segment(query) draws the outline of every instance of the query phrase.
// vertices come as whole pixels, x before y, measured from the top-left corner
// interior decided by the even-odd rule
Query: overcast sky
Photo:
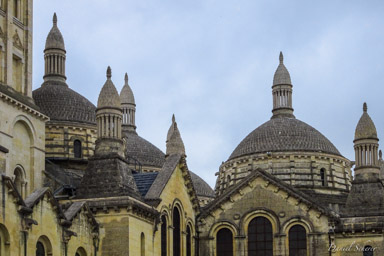
[[[64,37],[67,53],[66,73],[70,87],[96,104],[99,92],[106,79],[105,72],[108,65],[112,68],[112,79],[119,92],[123,85],[125,71],[129,76],[129,83],[134,93],[137,105],[136,122],[138,134],[164,151],[167,132],[174,112],[185,144],[189,169],[197,173],[213,187],[216,179],[215,173],[243,138],[258,126],[270,119],[272,106],[271,87],[274,73],[278,65],[279,51],[283,51],[286,66],[290,73],[293,85],[293,105],[296,117],[316,128],[332,142],[346,158],[354,161],[353,140],[355,127],[362,113],[362,105],[365,100],[368,104],[368,112],[375,123],[380,139],[384,128],[383,108],[384,78],[384,1],[285,1],[197,0],[193,1],[71,0],[36,0],[34,4],[34,54],[33,89],[39,88],[43,80],[43,53],[46,37],[52,25],[53,11],[58,14],[58,25]]]

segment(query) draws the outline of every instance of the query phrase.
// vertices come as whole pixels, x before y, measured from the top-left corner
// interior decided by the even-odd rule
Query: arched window
[[[9,256],[10,242],[9,234],[5,226],[1,224],[0,225],[0,255],[3,256]]]
[[[42,242],[38,241],[36,245],[36,256],[46,256],[45,252],[45,248]]]
[[[264,217],[256,217],[249,223],[248,230],[248,256],[273,256],[273,238],[272,225],[268,219]]]
[[[187,227],[186,242],[186,244],[187,256],[191,256],[192,254],[192,245],[191,238],[192,240],[191,229],[189,225]]]
[[[227,187],[231,186],[230,185],[231,180],[231,176],[229,175],[227,175]]]
[[[74,140],[74,157],[77,158],[81,158],[82,156],[82,145],[80,140]]]
[[[52,246],[50,240],[45,236],[41,236],[38,240],[36,244],[36,256],[41,256],[52,255]]]
[[[165,216],[163,215],[161,218],[161,223],[162,221],[161,228],[161,256],[167,256],[167,220]]]
[[[306,231],[304,227],[300,225],[295,225],[290,228],[289,233],[289,256],[306,256],[307,254],[307,248]]]
[[[180,246],[181,240],[180,218],[180,214],[178,208],[174,206],[173,215],[173,256],[180,256],[181,254]]]
[[[87,254],[84,248],[81,247],[77,249],[75,256],[87,256]]]
[[[16,168],[14,171],[14,177],[15,175],[14,181],[14,185],[15,183],[16,188],[20,194],[21,196],[22,192],[22,188],[23,176],[23,172],[20,168]]]
[[[372,246],[368,245],[364,247],[363,256],[373,256],[374,254],[374,252]]]
[[[227,228],[222,228],[217,232],[216,239],[216,244],[217,256],[233,256],[233,235],[231,231]]]
[[[140,238],[141,242],[141,256],[145,256],[145,237],[144,233],[141,233],[141,240]]]
[[[326,179],[325,170],[323,167],[320,171],[320,174],[322,186],[325,186],[326,184]]]

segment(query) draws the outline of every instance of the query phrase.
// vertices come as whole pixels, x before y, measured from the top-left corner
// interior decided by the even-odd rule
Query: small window
[[[191,234],[191,230],[190,226],[187,226],[186,245],[187,252],[187,256],[191,256],[192,254],[192,248],[191,243],[192,245],[191,241],[192,237]]]
[[[82,156],[82,148],[81,141],[79,140],[75,140],[74,143],[74,157],[77,158],[81,158]]]
[[[181,254],[181,245],[180,247],[181,239],[181,228],[180,226],[181,222],[180,215],[179,211],[177,207],[174,207],[173,214],[173,256],[180,256]]]
[[[301,255],[307,255],[307,248],[306,231],[304,227],[300,225],[294,225],[289,231],[289,254],[290,256]]]
[[[161,218],[162,223],[161,226],[161,256],[167,256],[167,220],[165,216],[163,215]]]
[[[233,256],[233,236],[232,232],[228,229],[226,228],[222,228],[217,232],[216,243],[217,256]]]
[[[36,256],[45,256],[45,249],[44,245],[40,242],[37,242],[36,247]]]
[[[363,256],[373,256],[374,254],[374,250],[372,246],[368,245],[364,247]]]
[[[145,256],[145,237],[144,233],[141,233],[141,256]]]
[[[227,187],[231,186],[230,185],[231,180],[231,176],[229,174],[227,177]]]
[[[326,186],[326,179],[325,170],[323,167],[320,171],[321,182],[322,186]]]
[[[273,256],[273,231],[271,222],[267,218],[263,217],[256,217],[249,223],[248,230],[248,255],[251,256],[263,255],[264,256]]]

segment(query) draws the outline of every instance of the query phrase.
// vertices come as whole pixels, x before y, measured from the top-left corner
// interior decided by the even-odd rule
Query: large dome
[[[162,168],[165,161],[165,156],[163,152],[155,146],[143,138],[138,135],[135,131],[124,131],[123,136],[126,142],[126,155],[133,158],[138,161],[144,166],[150,166],[155,167]]]
[[[192,181],[196,192],[197,196],[214,197],[215,195],[214,191],[213,190],[201,177],[194,173],[195,172],[190,171]]]
[[[94,125],[96,124],[95,117],[95,113],[96,107],[84,97],[72,90],[64,83],[56,81],[47,81],[39,88],[33,91],[33,98],[44,114],[50,117],[51,121],[63,121],[85,123]]]
[[[235,149],[229,158],[232,159],[243,156],[257,153],[276,152],[290,152],[294,151],[319,152],[327,153],[341,156],[341,154],[336,148],[327,138],[314,128],[303,122],[294,118],[272,118],[272,119],[263,124],[250,133]]]

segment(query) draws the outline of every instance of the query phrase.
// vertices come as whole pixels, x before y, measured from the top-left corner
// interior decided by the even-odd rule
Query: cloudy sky
[[[353,145],[354,130],[362,112],[362,105],[365,100],[368,104],[368,111],[375,123],[380,137],[384,134],[383,98],[384,88],[384,1],[280,1],[226,0],[164,1],[148,0],[139,1],[123,0],[34,0],[34,90],[41,85],[43,73],[43,52],[46,36],[52,25],[52,12],[57,12],[60,29],[64,37],[67,51],[67,74],[69,86],[95,104],[100,90],[105,81],[105,72],[108,65],[112,66],[113,80],[118,90],[122,88],[125,72],[129,73],[129,82],[134,92],[137,106],[136,117],[138,134],[165,151],[166,134],[174,112],[186,147],[188,166],[213,186],[220,163],[226,160],[237,145],[247,134],[270,118],[272,105],[271,88],[273,76],[277,66],[279,51],[283,51],[286,66],[290,72],[294,88],[293,105],[297,118],[313,126],[330,139],[345,157],[354,160]]]

